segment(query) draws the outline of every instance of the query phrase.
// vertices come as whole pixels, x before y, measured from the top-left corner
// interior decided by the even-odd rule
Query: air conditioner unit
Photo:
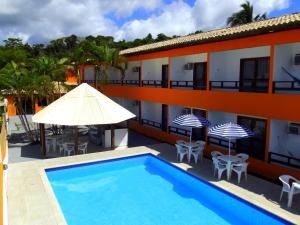
[[[184,65],[184,70],[193,70],[193,67],[194,63],[188,63]]]
[[[133,67],[132,70],[132,72],[139,72],[140,71],[140,67]]]
[[[300,65],[300,54],[296,54],[294,60],[294,65]]]
[[[300,135],[300,124],[294,123],[290,123],[288,129],[288,133],[291,134]]]

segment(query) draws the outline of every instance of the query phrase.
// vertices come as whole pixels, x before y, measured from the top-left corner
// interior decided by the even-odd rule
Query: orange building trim
[[[159,88],[147,88],[123,86],[114,86],[109,85],[102,87],[104,93],[109,96],[122,97],[137,100],[156,102],[164,104],[170,104],[191,107],[200,108],[208,110],[212,110],[228,112],[245,115],[250,115],[259,117],[268,118],[291,121],[300,122],[300,105],[296,103],[300,101],[300,95],[294,94],[271,94],[257,93],[235,92],[209,91]]]

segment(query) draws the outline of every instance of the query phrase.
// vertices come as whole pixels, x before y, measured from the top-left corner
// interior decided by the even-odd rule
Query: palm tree
[[[227,25],[231,26],[231,27],[239,25],[246,24],[251,22],[265,20],[266,18],[266,13],[265,13],[261,15],[259,14],[254,17],[253,16],[253,5],[251,5],[249,1],[247,1],[241,5],[241,10],[237,12],[232,14],[227,20]]]

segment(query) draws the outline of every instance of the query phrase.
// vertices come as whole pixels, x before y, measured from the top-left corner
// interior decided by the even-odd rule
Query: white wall
[[[213,111],[209,110],[208,113],[208,120],[210,121],[211,125],[212,126],[213,126],[225,123],[232,122],[236,123],[237,121],[237,115],[233,113],[229,113],[218,111]]]
[[[140,61],[135,61],[131,62],[128,62],[127,68],[125,72],[125,80],[139,80],[139,73],[137,72],[133,72],[133,68],[135,67],[139,67],[140,65]]]
[[[226,81],[238,81],[240,77],[240,59],[247,58],[261,57],[265,57],[270,55],[270,48],[269,46],[265,46],[263,47],[249,48],[236,50],[226,51],[221,52],[211,53],[210,78],[211,81],[215,81],[219,80]]]
[[[207,53],[203,53],[201,54],[197,54],[185,56],[176,57],[172,57],[171,60],[171,75],[170,79],[172,80],[187,81],[192,81],[193,79],[193,70],[184,70],[184,65],[187,63],[206,62],[207,60]]]
[[[84,80],[94,80],[94,66],[88,66],[84,68]]]
[[[287,74],[282,71],[281,66],[285,67],[288,71],[300,79],[300,65],[294,65],[294,58],[296,54],[300,54],[300,42],[296,43],[282,45],[279,45],[275,46],[274,71],[274,76],[273,80],[276,81],[292,81],[292,80]]]
[[[162,80],[162,65],[168,64],[168,58],[160,58],[156,59],[146,60],[142,61],[142,79],[145,80]]]
[[[293,156],[297,158],[300,158],[300,135],[290,134],[288,134],[288,127],[289,123],[288,121],[276,120],[272,120],[271,122],[270,143],[270,152],[280,153],[281,154],[289,156]]]
[[[160,123],[161,123],[162,118],[162,105],[158,103],[150,102],[148,102],[142,101],[142,118],[145,119],[146,119]]]

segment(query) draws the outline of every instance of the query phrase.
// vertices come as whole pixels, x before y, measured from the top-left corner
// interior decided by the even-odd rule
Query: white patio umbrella
[[[230,144],[231,140],[241,139],[242,138],[246,138],[254,136],[254,133],[249,129],[240,125],[230,122],[231,123],[220,124],[222,125],[217,125],[209,129],[209,130],[208,134],[212,136],[216,136],[228,139],[229,143],[229,154],[230,156],[231,149]]]
[[[91,125],[110,124],[115,124],[135,117],[135,115],[106,96],[97,90],[86,83],[82,83],[82,84],[75,88],[46,107],[32,117],[32,121],[36,123],[47,124],[63,125],[70,126]]]

